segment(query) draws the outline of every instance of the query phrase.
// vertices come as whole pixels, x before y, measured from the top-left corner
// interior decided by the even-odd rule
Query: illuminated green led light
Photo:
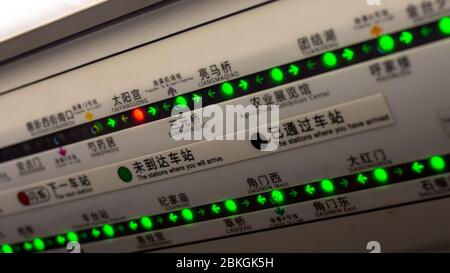
[[[1,253],[9,254],[14,252],[11,246],[7,244],[3,244],[5,245],[2,245],[1,249]]]
[[[152,220],[148,217],[142,217],[140,220],[140,225],[141,225],[143,229],[148,230],[150,230],[153,226]],[[130,223],[131,225],[131,222]],[[131,229],[131,226],[130,227]]]
[[[400,34],[399,41],[406,45],[410,45],[413,41],[414,37],[412,33],[408,31],[404,31]]]
[[[237,205],[235,201],[233,200],[226,200],[224,204],[226,209],[230,212],[233,213],[237,212]]]
[[[214,203],[211,207],[211,211],[215,214],[219,214],[221,211],[221,207],[219,205],[215,204]]]
[[[176,223],[178,219],[178,216],[174,213],[170,213],[169,216],[169,220],[174,223]]]
[[[305,191],[306,193],[311,196],[314,195],[314,194],[316,190],[317,189],[313,186],[309,184],[307,186],[306,184]]]
[[[276,204],[280,204],[284,202],[285,198],[282,192],[283,191],[277,190],[273,190],[271,193],[271,200]]]
[[[446,166],[446,163],[443,157],[439,156],[434,156],[429,160],[430,166],[433,170],[437,172],[441,172],[445,170]]]
[[[120,179],[124,182],[130,182],[132,180],[133,176],[131,172],[128,168],[121,166],[123,167],[119,167],[117,172]]]
[[[328,193],[333,193],[334,191],[334,185],[332,181],[328,179],[325,179],[320,182],[320,186],[323,192]]]
[[[233,96],[235,91],[234,92],[234,88],[231,83],[226,82],[221,85],[221,90],[223,95],[228,97]]]
[[[176,97],[175,101],[175,105],[183,107],[186,107],[187,105],[187,101],[183,96],[179,96],[177,97]]]
[[[387,183],[389,179],[389,177],[388,172],[383,168],[377,168],[373,171],[373,175],[376,181],[380,183]]]
[[[107,123],[108,126],[112,128],[115,128],[117,124],[117,121],[116,120],[112,118],[108,118]]]
[[[298,75],[300,70],[299,66],[293,64],[292,63],[289,67],[288,73],[294,76],[297,76]]]
[[[444,17],[440,19],[438,25],[440,32],[446,35],[450,35],[450,17]]]
[[[357,178],[357,182],[364,185],[365,184],[368,182],[368,177],[366,175],[362,174],[358,174]]]
[[[266,197],[265,197],[262,195],[258,195],[257,197],[257,201],[259,204],[264,206],[267,200]]]
[[[156,107],[150,106],[149,106],[147,110],[148,114],[149,114],[154,117],[155,115],[156,117],[157,111]]]
[[[78,236],[75,232],[71,231],[67,233],[67,237],[68,241],[73,241],[78,242],[79,240]]]
[[[201,95],[195,94],[195,92],[192,96],[192,100],[194,103],[198,103],[200,102],[202,98]]]
[[[66,238],[64,236],[60,235],[59,235],[57,236],[56,237],[56,241],[58,245],[64,245],[66,242]]]
[[[33,249],[33,245],[31,243],[27,242],[26,241],[23,245],[24,250],[27,251],[31,251]]]
[[[238,83],[239,88],[240,88],[245,91],[248,89],[248,82],[244,80],[240,80],[239,85]]]
[[[115,233],[114,229],[111,225],[107,224],[104,224],[102,228],[103,234],[107,237],[111,238],[115,236]]]
[[[348,48],[346,48],[343,50],[342,57],[343,58],[348,61],[352,61],[354,59],[354,55],[355,55],[354,51]]]
[[[91,233],[94,238],[99,238],[101,234],[100,230],[96,229],[98,228],[93,228],[95,229],[92,229]]]
[[[412,164],[411,168],[415,173],[420,174],[424,171],[425,167],[424,165],[419,162],[416,161]]]
[[[41,251],[45,250],[45,244],[43,240],[39,238],[35,238],[33,241],[34,250],[35,248],[37,251]]]
[[[335,54],[331,52],[326,52],[322,57],[322,61],[324,65],[328,68],[334,68],[337,64],[337,58]]]
[[[133,231],[136,231],[138,228],[138,224],[134,221],[130,221],[128,224],[129,229]],[[142,226],[142,223],[141,224]]]
[[[279,68],[274,68],[270,71],[270,75],[272,79],[272,80],[278,83],[283,81],[284,77],[284,75],[283,71]]]
[[[387,53],[393,51],[395,47],[395,40],[389,35],[382,35],[378,40],[378,46],[380,50],[384,53]]]
[[[193,221],[194,217],[192,210],[188,208],[186,208],[181,211],[181,214],[185,221]]]

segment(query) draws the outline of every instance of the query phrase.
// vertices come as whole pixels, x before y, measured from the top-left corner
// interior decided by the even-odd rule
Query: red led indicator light
[[[139,122],[140,122],[144,121],[145,117],[145,115],[144,111],[138,108],[139,109],[134,109],[132,112],[132,116],[134,120],[134,121]]]
[[[19,202],[23,205],[28,206],[30,204],[30,200],[28,196],[25,192],[19,192],[18,195]]]

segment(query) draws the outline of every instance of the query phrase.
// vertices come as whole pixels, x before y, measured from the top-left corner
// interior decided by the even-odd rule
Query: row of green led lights
[[[441,156],[434,156],[429,159],[428,164],[430,169],[437,173],[440,173],[446,170],[446,164],[445,159]],[[385,184],[389,182],[389,175],[388,171],[384,168],[378,167],[380,168],[375,168],[372,172],[372,176],[374,180],[380,184]],[[335,192],[335,183],[330,179],[325,179],[320,181],[320,188],[323,192],[327,194],[331,194]],[[421,175],[425,170],[426,166],[418,161],[416,161],[411,164],[410,168],[412,172]],[[357,174],[355,179],[358,184],[365,185],[369,181],[369,177],[363,173]],[[316,187],[311,184],[305,185],[305,191],[308,195],[313,196],[316,192]],[[344,188],[348,187],[348,181],[344,180],[339,182]],[[401,169],[400,172],[404,172]]]
[[[350,48],[344,48],[340,53],[334,52],[327,52],[322,55],[321,59],[325,68],[332,69],[337,67],[339,60],[338,55],[345,61],[350,62],[354,60],[356,54],[355,51]],[[392,35],[382,35],[377,39],[379,53],[390,53],[394,51],[397,43]],[[275,67],[270,70],[269,73],[272,82],[278,84],[282,83],[285,79],[285,74],[281,68]],[[220,85],[220,90],[223,96],[227,98],[233,97],[237,91],[231,82],[225,82]],[[437,25],[440,32],[444,35],[450,35],[450,17],[444,17],[439,20]],[[412,32],[408,31],[404,31],[400,33],[397,41],[406,45],[411,45],[414,41],[414,36]],[[187,98],[183,96],[177,96],[174,101],[174,106],[186,107],[189,104]],[[300,73],[300,68],[297,64],[292,64],[287,68],[287,73],[293,76],[298,76]],[[250,85],[248,80],[242,79],[236,84],[238,88],[243,91],[247,91]],[[147,110],[148,114],[153,117],[157,115],[158,110],[156,106],[149,106]],[[117,120],[113,118],[109,118],[106,123],[110,128],[116,128]],[[198,103],[203,96],[198,93],[193,93],[191,99],[194,103]],[[167,111],[171,110],[172,106],[169,102],[164,102],[162,107]],[[432,30],[425,27],[420,31],[424,35],[428,35]],[[211,89],[205,94],[210,97],[215,97],[216,92]],[[317,65],[312,61],[306,66],[310,69],[314,69]],[[264,78],[257,76],[256,82],[260,83]],[[362,51],[366,52],[365,47]],[[123,121],[127,121],[122,118]]]
[[[256,201],[259,205],[264,206],[269,202],[275,205],[282,205],[285,201],[285,194],[283,190],[272,190],[269,195],[269,201],[264,193],[256,196]],[[210,212],[214,215],[219,215],[224,208],[230,214],[234,214],[238,212],[239,205],[237,201],[230,199],[220,203],[215,203],[210,206]],[[193,223],[195,216],[195,212],[189,208],[185,208],[178,212],[172,212],[168,214],[167,220],[173,223],[177,223],[180,215],[186,223]],[[130,231],[136,231],[140,228],[145,231],[152,230],[154,225],[152,219],[145,215],[138,220],[132,220],[128,222],[128,227]],[[106,224],[101,227],[91,229],[91,236],[99,239],[102,235],[107,238],[111,238],[115,237],[116,233],[114,226]],[[446,160],[441,156],[433,156],[428,161],[429,168],[435,172],[440,173],[446,171]],[[55,242],[62,247],[71,241],[79,242],[79,236],[75,231],[70,231],[63,235],[58,235],[54,237]],[[35,251],[45,251],[45,242],[40,238],[36,238],[29,242],[23,243],[23,249],[28,252]],[[384,168],[379,167],[372,170],[372,176],[375,181],[382,185],[389,182],[389,172]],[[320,190],[325,194],[333,194],[336,188],[335,183],[332,179],[322,179],[318,185]],[[418,161],[414,161],[410,167],[411,171],[417,174],[422,174],[425,170],[426,166]],[[317,188],[314,184],[304,185],[304,190],[307,195],[312,196],[316,194]],[[367,183],[369,179],[365,173],[356,174],[356,182],[363,185]],[[4,244],[1,248],[1,253],[13,253],[14,251],[10,245]],[[293,188],[288,194],[294,197],[298,195]],[[204,216],[206,212],[201,210],[197,214]],[[160,215],[155,221],[163,221]],[[249,207],[249,201],[245,199],[244,201]],[[343,186],[348,187],[348,184]]]
[[[378,38],[377,45],[378,43],[378,49],[380,53],[390,53],[394,51],[396,46],[397,42],[392,35],[383,35]],[[335,68],[338,64],[338,58],[336,53],[330,52],[326,52],[322,57],[322,61],[325,67],[330,69]],[[437,26],[439,32],[443,35],[450,35],[450,17],[443,17],[438,21]],[[397,41],[407,46],[413,44],[415,38],[413,33],[409,31],[404,31],[400,33]],[[355,53],[352,49],[348,48],[344,48],[341,54],[342,58],[347,61],[351,61],[354,59]],[[423,27],[420,31],[422,35],[427,36],[433,31],[427,27]],[[368,52],[365,48],[363,51]]]
[[[338,55],[345,61],[350,62],[354,60],[356,54],[355,51],[350,48],[345,48],[339,54],[336,52],[327,52],[322,55],[321,60],[326,69],[331,69],[337,67],[339,60]],[[384,35],[379,37],[377,42],[379,53],[390,53],[394,51],[397,43],[392,35]],[[285,78],[285,74],[281,68],[275,67],[270,70],[269,74],[272,81],[273,82],[278,84],[283,82]],[[437,24],[440,32],[445,35],[450,35],[450,17],[442,17]],[[405,45],[412,45],[414,41],[414,35],[409,31],[404,31],[400,33],[397,41]],[[219,86],[224,97],[232,97],[235,93],[235,89],[231,82],[226,82]],[[295,64],[291,64],[287,69],[287,73],[293,76],[298,76],[300,73],[300,67]],[[245,91],[249,88],[249,82],[243,79],[239,81],[238,86],[241,90]],[[311,61],[306,65],[310,69],[314,69],[317,65]],[[425,28],[421,31],[425,36],[429,34],[431,30]],[[199,94],[194,94],[192,99],[195,100],[199,99]],[[367,53],[369,52],[367,46],[362,50]],[[260,83],[259,80],[264,78],[257,76],[256,81]]]
[[[238,203],[234,200],[230,199],[223,202],[223,207],[221,204],[217,203],[211,205],[211,214],[218,215],[222,212],[223,208],[230,214],[234,214],[238,212]],[[136,231],[140,228],[145,231],[151,231],[154,225],[152,219],[145,215],[138,220],[132,220],[128,222],[128,227],[130,231]],[[167,217],[169,222],[176,223],[179,221],[179,214],[185,222],[190,223],[194,221],[194,211],[189,208],[184,208],[179,213],[175,212],[169,213]],[[116,234],[115,228],[111,224],[106,224],[99,228],[94,228],[90,231],[93,238],[100,238],[102,235],[107,238],[114,238]],[[65,234],[55,236],[55,241],[59,246],[63,247],[69,242],[79,242],[79,236],[75,231],[70,231]],[[28,252],[35,251],[40,252],[45,250],[45,242],[40,238],[36,238],[31,242],[27,242],[23,243],[23,249]],[[277,204],[281,204],[285,201],[284,194],[279,190],[275,190],[271,192],[271,201]],[[5,244],[2,245],[0,253],[13,253],[14,251],[11,245]],[[257,199],[260,204],[263,197],[266,200],[267,199],[260,194]],[[206,212],[198,212],[203,214]]]

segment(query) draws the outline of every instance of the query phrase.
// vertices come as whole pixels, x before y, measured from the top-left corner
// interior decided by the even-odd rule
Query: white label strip
[[[293,125],[305,131],[299,135],[290,136],[286,135],[281,138],[279,148],[273,152],[263,152],[259,150],[249,141],[204,141],[187,146],[159,153],[122,162],[76,174],[38,183],[25,187],[13,190],[5,191],[0,194],[0,212],[2,216],[31,209],[65,202],[152,182],[168,178],[195,172],[236,162],[300,147],[311,144],[390,125],[394,123],[392,116],[382,95],[380,94],[349,102],[281,121],[279,126]],[[306,121],[315,121],[314,127],[302,129],[300,125],[294,125]],[[176,166],[167,165],[168,161],[174,162],[176,156]]]

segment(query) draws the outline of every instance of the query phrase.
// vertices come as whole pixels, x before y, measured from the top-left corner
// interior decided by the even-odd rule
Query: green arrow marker
[[[215,96],[216,92],[215,92],[210,89],[209,91],[208,89],[208,96],[212,98]]]
[[[215,214],[219,214],[221,211],[221,207],[219,205],[215,204],[213,204],[211,208],[211,211]]]
[[[170,104],[169,104],[166,102],[163,103],[163,107],[167,112],[170,108]]]
[[[137,230],[138,226],[138,224],[134,221],[130,221],[128,225],[130,229],[130,230],[134,231]]]
[[[372,50],[372,46],[370,44],[366,43],[364,43],[362,47],[362,51],[366,54],[369,54]]]
[[[264,78],[258,75],[256,77],[256,81],[258,84],[262,84],[264,80]]]
[[[430,35],[432,31],[432,29],[428,27],[422,27],[420,30],[420,34],[425,37],[431,36]]]
[[[112,118],[108,118],[107,125],[112,128],[114,128],[116,125],[116,120]]]
[[[33,249],[33,245],[29,242],[25,242],[23,245],[23,247],[25,250],[26,251],[31,251]]]
[[[244,80],[240,80],[239,85],[238,84],[239,88],[240,88],[245,91],[248,89],[248,82]]]
[[[306,193],[310,195],[313,195],[314,194],[316,190],[314,186],[308,184],[307,186],[306,184],[305,191]]]
[[[307,68],[311,70],[315,68],[317,64],[315,64],[317,63],[311,60],[310,59],[307,63]]]
[[[149,106],[147,111],[150,115],[155,116],[157,112],[157,109],[155,107]]]
[[[358,174],[357,179],[357,180],[360,184],[364,184],[363,185],[367,183],[368,179],[369,178],[365,175],[363,174]]]
[[[284,208],[280,207],[276,207],[278,208],[275,208],[275,213],[281,216],[283,216],[285,212]]]
[[[349,186],[349,181],[345,179],[342,179],[340,182],[341,185],[346,188]]]
[[[294,190],[292,190],[289,192],[289,196],[290,195],[295,198],[296,197],[298,196],[298,192]]]
[[[57,244],[62,245],[64,245],[66,242],[66,238],[64,236],[60,235],[58,235],[57,237],[56,235],[56,240]]]
[[[101,233],[100,230],[99,230],[95,228],[93,229],[92,229],[91,233],[94,238],[96,238],[100,237]]]
[[[415,173],[420,174],[423,172],[425,166],[422,164],[416,161],[416,162],[413,163],[412,168],[412,169]]]
[[[204,209],[199,209],[198,212],[199,215],[204,216],[206,212],[205,211]]]
[[[124,231],[125,230],[123,225],[119,225],[117,228],[117,229],[119,233],[123,233]]]
[[[403,174],[403,169],[399,167],[397,167],[396,169],[395,167],[394,173],[399,176],[402,176]]]
[[[246,198],[242,203],[245,207],[249,207],[250,203]]]
[[[258,195],[257,200],[257,201],[260,205],[264,205],[265,204],[267,200],[265,199],[267,198],[261,195]]]
[[[400,34],[399,41],[406,45],[408,45],[412,43],[413,42],[413,38],[414,38],[412,33],[407,31],[404,31]]]
[[[348,61],[352,61],[354,57],[354,51],[350,49],[346,48],[347,49],[344,49],[342,54],[342,58],[346,59]]]
[[[292,63],[289,67],[288,73],[294,76],[297,76],[299,73],[300,68],[297,66],[293,64]]]
[[[174,223],[176,223],[178,219],[178,216],[174,213],[170,213],[169,216],[169,220]]]
[[[195,103],[199,103],[201,99],[201,96],[197,94],[194,93],[192,96],[192,101]]]

